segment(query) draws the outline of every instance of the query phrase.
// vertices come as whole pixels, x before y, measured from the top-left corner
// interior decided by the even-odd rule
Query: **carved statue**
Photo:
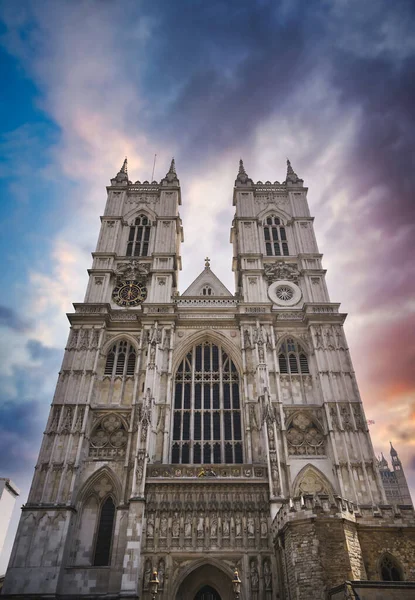
[[[173,537],[179,537],[180,531],[180,524],[178,519],[177,516],[176,516],[173,521],[172,528],[172,533]]]
[[[148,589],[150,580],[151,579],[152,569],[152,565],[150,559],[147,559],[145,565],[143,581],[143,585],[144,589]]]
[[[259,584],[259,577],[257,565],[257,561],[254,559],[255,560],[251,560],[250,567],[250,573],[251,589],[252,591],[257,590],[258,590]]]
[[[229,525],[229,518],[227,514],[226,514],[223,521],[222,525],[223,537],[229,537],[230,528]]]
[[[217,532],[218,522],[217,517],[215,513],[213,513],[211,519],[210,536],[213,538],[217,537]]]
[[[160,559],[158,566],[158,572],[159,588],[163,589],[164,585],[165,573],[165,564],[164,559]]]
[[[189,513],[186,517],[185,522],[185,537],[191,537],[192,535],[192,517]]]
[[[265,517],[262,517],[261,520],[260,530],[261,532],[261,537],[267,537],[268,533],[268,529],[267,522]]]
[[[263,565],[263,569],[265,586],[266,590],[271,590],[272,588],[272,576],[269,559],[265,559]]]
[[[147,537],[151,538],[154,537],[154,516],[155,515],[151,514],[148,519],[147,524]]]
[[[202,515],[200,515],[198,519],[197,528],[197,536],[199,537],[203,537],[204,533],[204,519]]]
[[[250,537],[254,537],[255,533],[255,522],[253,517],[249,517],[247,520],[247,526],[248,536]]]
[[[167,537],[167,533],[168,521],[166,516],[163,516],[161,520],[160,527],[160,533],[161,537]]]
[[[242,529],[242,523],[241,518],[238,514],[235,519],[235,533],[236,537],[241,537]]]

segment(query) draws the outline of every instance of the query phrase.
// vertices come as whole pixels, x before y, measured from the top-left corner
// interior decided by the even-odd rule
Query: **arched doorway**
[[[190,571],[184,578],[179,585],[175,600],[227,600],[233,597],[232,584],[232,573],[227,574],[223,569],[211,564],[205,563]]]
[[[204,586],[196,595],[194,600],[222,600],[219,594],[210,586]]]

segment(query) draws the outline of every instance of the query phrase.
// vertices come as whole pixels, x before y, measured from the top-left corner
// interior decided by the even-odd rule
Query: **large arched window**
[[[292,338],[287,338],[281,346],[279,353],[279,368],[281,374],[309,374],[309,369],[307,355],[300,345]]]
[[[126,254],[128,256],[148,256],[151,224],[149,220],[145,215],[141,214],[136,218],[134,223],[130,228]]]
[[[101,506],[99,521],[95,544],[94,560],[93,562],[94,566],[108,566],[110,562],[111,545],[112,541],[115,512],[115,505],[112,498],[108,497]]]
[[[243,463],[241,412],[238,373],[233,362],[224,350],[210,342],[207,342],[193,347],[180,364],[175,377],[173,409],[172,463],[195,464],[226,463]]]
[[[122,340],[112,346],[107,355],[106,363],[104,373],[104,375],[113,377],[118,376],[133,376],[134,374],[136,358],[136,353],[134,347],[124,340]]]
[[[389,554],[385,554],[380,561],[380,573],[382,581],[403,581],[403,576],[402,571],[399,565],[395,559]]]
[[[285,227],[283,225],[279,217],[270,214],[263,223],[264,234],[266,253],[267,256],[288,256],[289,254]]]

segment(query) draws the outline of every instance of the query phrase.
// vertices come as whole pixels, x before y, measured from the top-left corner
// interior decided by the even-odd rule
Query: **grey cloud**
[[[0,308],[0,326],[6,327],[17,332],[25,332],[29,329],[30,325],[28,321],[22,318],[12,309],[8,307],[1,305]]]

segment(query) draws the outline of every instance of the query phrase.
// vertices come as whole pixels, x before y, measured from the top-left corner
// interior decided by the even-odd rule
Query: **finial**
[[[303,183],[303,180],[299,178],[292,168],[290,160],[287,157],[287,167],[286,184],[287,182],[294,183]]]
[[[398,454],[396,450],[394,448],[391,441],[390,440],[390,445],[391,447],[390,452],[391,456],[398,456]]]
[[[245,184],[250,181],[244,167],[243,161],[244,160],[240,159],[239,164],[238,174],[236,180],[236,182],[241,182],[239,183]]]
[[[210,260],[207,256],[205,259],[205,269],[210,269]]]
[[[120,173],[123,173],[127,175],[128,177],[128,166],[127,155],[124,160],[123,164],[120,170]]]

